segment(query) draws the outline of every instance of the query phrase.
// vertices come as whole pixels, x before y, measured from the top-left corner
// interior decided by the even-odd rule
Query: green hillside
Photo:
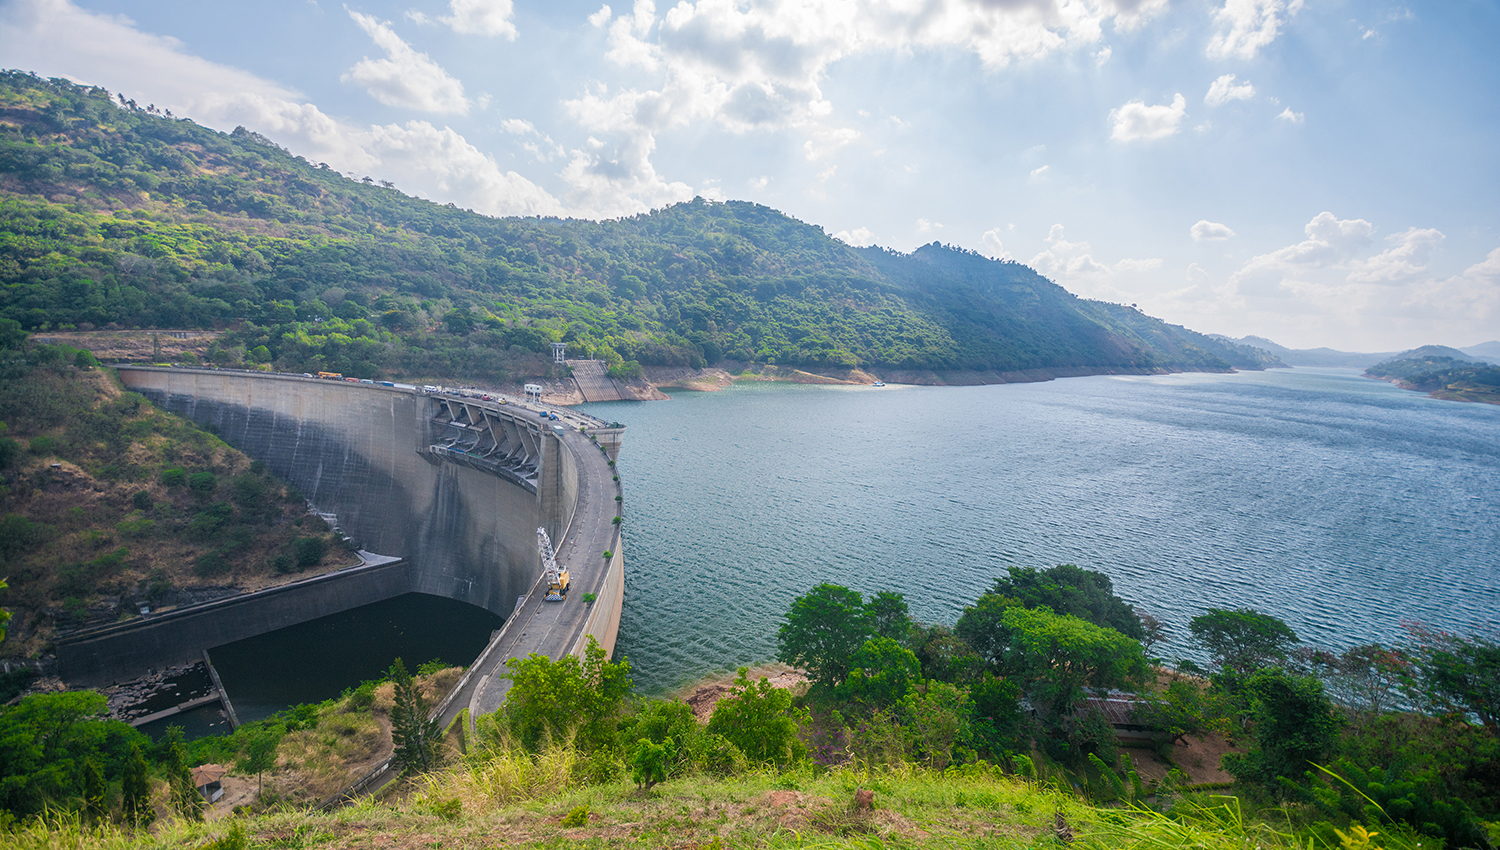
[[[1426,392],[1435,397],[1453,400],[1500,403],[1500,367],[1479,361],[1448,356],[1440,352],[1463,353],[1440,346],[1423,346],[1370,367],[1364,372],[1367,376],[1391,381],[1404,388]]]
[[[296,156],[243,127],[228,135],[118,101],[105,91],[4,71],[0,86],[0,316],[33,331],[127,327],[229,328],[210,356],[221,364],[266,363],[291,370],[329,369],[363,377],[431,375],[513,377],[538,372],[553,341],[567,341],[570,354],[629,365],[704,366],[726,360],[821,368],[889,370],[1221,370],[1281,365],[1270,354],[1163,323],[1128,307],[1078,299],[1025,266],[932,243],[911,254],[849,247],[812,226],[753,203],[692,201],[623,220],[496,219],[406,196],[394,187],[351,178]]]

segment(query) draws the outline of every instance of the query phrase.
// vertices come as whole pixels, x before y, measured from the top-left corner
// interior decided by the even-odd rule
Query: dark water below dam
[[[1161,650],[1168,658],[1202,658],[1190,643],[1186,622],[1207,607],[1251,607],[1282,617],[1308,642],[1330,647],[1397,639],[1407,617],[1462,631],[1500,628],[1500,406],[1439,401],[1343,370],[1297,369],[1258,373],[1076,378],[1036,384],[949,388],[740,385],[718,393],[673,392],[669,402],[591,404],[583,409],[630,425],[621,459],[629,556],[618,654],[629,656],[638,689],[659,692],[706,673],[773,657],[777,624],[792,598],[827,580],[870,593],[887,588],[903,592],[918,619],[949,624],[1009,566],[1047,567],[1067,562],[1109,574],[1120,596],[1167,622],[1173,639]]]
[[[444,598],[414,592],[213,649],[210,656],[242,723],[254,722],[295,704],[325,701],[364,681],[382,678],[394,659],[401,656],[410,671],[436,658],[455,666],[466,666],[477,657],[503,619],[475,606]],[[217,704],[143,726],[147,734],[158,735],[169,725],[182,726],[188,738],[231,731]]]

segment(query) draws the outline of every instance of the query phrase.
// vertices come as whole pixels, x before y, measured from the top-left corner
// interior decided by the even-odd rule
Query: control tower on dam
[[[613,468],[624,430],[568,410],[554,421],[530,407],[398,387],[249,372],[128,366],[117,369],[124,384],[160,407],[206,426],[299,489],[319,512],[335,514],[338,527],[362,549],[404,559],[404,577],[384,566],[378,584],[349,593],[359,575],[342,579],[344,592],[327,583],[269,595],[258,609],[251,599],[224,614],[238,621],[227,632],[221,616],[211,629],[179,625],[171,640],[196,651],[408,592],[436,595],[476,605],[508,619],[502,637],[523,611],[536,626],[513,652],[539,651],[553,656],[580,651],[591,634],[612,654],[623,595],[623,560],[617,523],[619,486]],[[145,647],[165,645],[162,634],[146,640],[154,620],[147,617],[86,646],[59,641],[59,661],[65,679],[97,682],[105,670],[138,665]],[[536,529],[544,528],[556,546],[556,558],[573,577],[565,602],[539,603],[541,570]],[[493,642],[482,657],[492,666],[504,665]],[[471,689],[494,677],[496,670],[476,670]],[[286,596],[321,594],[289,605]],[[584,593],[596,595],[592,606],[583,602]],[[175,662],[155,659],[151,667]]]

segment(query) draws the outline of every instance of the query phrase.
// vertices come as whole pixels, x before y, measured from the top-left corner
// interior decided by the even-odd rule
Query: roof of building
[[[230,769],[228,765],[214,764],[205,764],[191,769],[192,777],[195,787],[201,788],[219,781]]]

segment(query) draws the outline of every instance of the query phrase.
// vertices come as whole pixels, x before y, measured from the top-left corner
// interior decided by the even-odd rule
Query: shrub
[[[182,486],[186,483],[187,477],[183,468],[167,468],[162,470],[160,478],[162,484],[168,487],[177,487]]]
[[[194,572],[197,576],[204,578],[229,572],[232,566],[226,557],[220,551],[213,551],[202,556],[195,561]]]
[[[153,533],[157,523],[153,520],[136,514],[132,514],[115,525],[117,530],[124,538],[139,539],[150,537]]]
[[[188,534],[195,539],[207,541],[213,540],[232,517],[234,511],[228,504],[220,503],[211,506],[193,516],[188,525]]]
[[[578,828],[588,825],[590,815],[586,806],[579,805],[575,807],[559,821],[564,828]]]
[[[55,454],[58,443],[54,437],[45,435],[32,437],[29,443],[29,447],[32,454],[45,456]]]
[[[729,697],[719,700],[707,728],[708,733],[722,736],[741,750],[750,762],[786,764],[801,755],[805,748],[797,738],[798,723],[792,712],[792,695],[786,690],[772,687],[766,678],[752,683],[748,677],[748,668],[740,667]]]
[[[154,507],[154,503],[149,493],[143,490],[135,493],[132,498],[132,504],[138,510],[145,511],[149,511]]]
[[[216,477],[210,472],[198,472],[187,476],[187,486],[196,493],[204,496],[211,495],[217,487]]]
[[[647,791],[653,786],[666,779],[669,751],[675,749],[672,739],[667,737],[663,743],[656,743],[645,738],[640,738],[632,749],[630,759],[631,778],[642,792]]]
[[[328,547],[327,541],[323,536],[299,538],[293,542],[297,568],[302,569],[319,565],[326,554]]]
[[[275,574],[280,575],[288,574],[294,571],[295,567],[295,561],[291,556],[285,553],[277,553],[269,559],[268,565]]]

